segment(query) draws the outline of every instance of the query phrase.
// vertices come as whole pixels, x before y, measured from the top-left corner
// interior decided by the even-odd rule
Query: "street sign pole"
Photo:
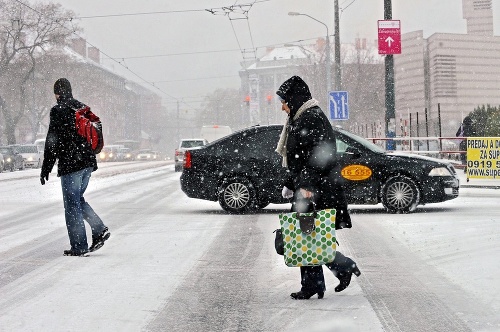
[[[384,0],[384,21],[378,21],[378,34],[379,54],[385,54],[385,103],[386,107],[385,122],[385,129],[386,137],[389,138],[395,137],[395,109],[394,64],[393,54],[401,54],[401,42],[400,21],[392,21],[392,7],[391,0]],[[393,141],[389,140],[386,146],[386,150],[395,150],[395,145]]]

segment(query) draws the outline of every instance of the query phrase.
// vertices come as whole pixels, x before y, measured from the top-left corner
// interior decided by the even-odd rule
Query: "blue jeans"
[[[61,182],[65,214],[66,225],[72,250],[76,252],[88,252],[88,246],[84,219],[89,224],[92,230],[92,237],[98,237],[106,228],[99,216],[94,211],[91,207],[85,200],[83,195],[88,185],[92,172],[92,168],[87,168],[82,170],[61,176]]]

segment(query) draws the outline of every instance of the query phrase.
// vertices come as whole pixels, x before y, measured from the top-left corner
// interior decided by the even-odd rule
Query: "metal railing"
[[[467,152],[459,149],[459,143],[466,138],[460,137],[404,137],[384,138],[378,137],[380,138],[366,138],[366,139],[379,146],[385,149],[389,141],[396,147],[389,151],[402,151],[410,153],[426,155],[434,158],[454,160],[458,162],[461,160],[460,155]],[[458,163],[454,167],[461,168],[466,166]]]

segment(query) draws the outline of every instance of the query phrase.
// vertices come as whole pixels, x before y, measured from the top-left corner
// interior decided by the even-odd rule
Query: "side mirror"
[[[361,157],[361,154],[359,150],[353,147],[350,147],[346,149],[345,154],[349,155],[351,159],[356,159]]]

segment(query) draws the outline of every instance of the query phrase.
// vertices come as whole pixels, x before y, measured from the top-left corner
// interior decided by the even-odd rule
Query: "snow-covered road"
[[[289,205],[271,205],[259,213],[237,216],[224,214],[217,203],[189,199],[179,189],[179,175],[168,162],[103,164],[92,177],[86,198],[110,228],[111,238],[102,249],[85,258],[62,256],[62,251],[69,246],[64,223],[59,180],[53,175],[45,186],[40,185],[37,170],[0,174],[0,331],[305,331],[479,331],[500,331],[499,257],[500,253],[500,190],[462,187],[460,198],[451,201],[419,207],[415,213],[404,215],[388,215],[381,206],[351,206],[353,229],[338,231],[341,251],[357,260],[363,274],[342,293],[334,293],[337,278],[325,270],[327,289],[324,300],[293,301],[288,294],[300,288],[299,269],[286,267],[274,250],[272,232],[278,225],[277,213],[288,209]]]

